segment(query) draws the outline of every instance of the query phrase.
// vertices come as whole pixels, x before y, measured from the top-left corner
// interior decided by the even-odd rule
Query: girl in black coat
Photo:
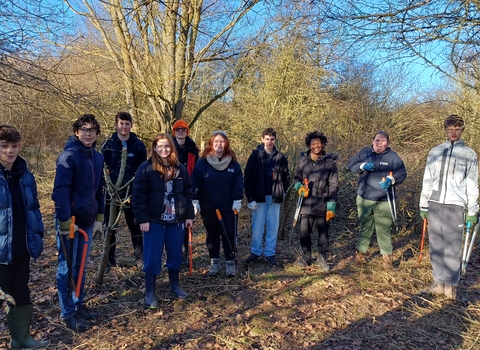
[[[151,158],[141,164],[137,171],[133,186],[132,203],[135,219],[143,233],[144,253],[144,265],[146,292],[145,308],[158,308],[158,303],[155,297],[155,284],[156,276],[160,273],[162,265],[162,255],[164,247],[167,253],[167,266],[169,274],[171,292],[178,297],[183,299],[188,295],[179,286],[178,281],[182,258],[181,248],[183,239],[184,225],[193,225],[194,212],[192,204],[192,185],[186,168],[179,162],[172,139],[166,134],[159,134],[154,139],[151,150]]]

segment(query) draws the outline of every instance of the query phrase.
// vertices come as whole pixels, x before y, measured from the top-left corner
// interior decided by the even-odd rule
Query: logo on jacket
[[[388,166],[388,162],[384,162],[380,161],[379,164],[382,165]]]

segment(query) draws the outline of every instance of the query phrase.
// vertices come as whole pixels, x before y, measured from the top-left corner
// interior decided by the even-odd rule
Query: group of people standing
[[[100,125],[92,114],[85,114],[73,123],[73,131],[57,161],[52,198],[55,203],[55,224],[58,253],[57,285],[62,319],[67,327],[77,332],[87,331],[98,314],[87,308],[84,301],[86,269],[93,233],[103,232],[103,223],[108,221],[109,206],[115,205],[112,198],[105,198],[103,170],[105,164],[111,180],[115,183],[122,172],[123,184],[134,179],[131,193],[131,207],[124,207],[125,218],[130,231],[136,260],[142,260],[145,274],[145,308],[156,308],[155,281],[162,268],[162,254],[165,247],[170,290],[177,298],[185,298],[188,294],[179,287],[179,271],[186,258],[188,243],[185,233],[187,226],[193,226],[196,215],[200,214],[207,233],[206,242],[210,258],[209,276],[217,276],[221,270],[220,248],[222,244],[225,260],[225,276],[236,276],[236,216],[241,209],[244,190],[252,217],[251,253],[245,263],[252,264],[263,256],[268,265],[276,266],[276,243],[280,220],[280,207],[291,181],[287,157],[276,149],[277,134],[273,128],[263,130],[260,146],[252,151],[243,174],[226,132],[219,130],[212,133],[201,156],[194,141],[189,136],[189,126],[180,119],[173,125],[172,134],[158,134],[151,143],[148,156],[146,147],[131,130],[133,121],[129,113],[121,112],[115,116],[115,132],[102,144],[101,153],[95,150]],[[432,149],[428,156],[420,199],[420,216],[430,221],[429,240],[434,283],[423,292],[458,299],[457,290],[460,274],[460,254],[464,224],[476,224],[478,208],[478,163],[476,154],[460,138],[464,128],[463,119],[455,114],[445,120],[446,142]],[[30,335],[32,307],[28,285],[31,257],[35,259],[42,253],[44,231],[35,181],[20,154],[21,134],[12,126],[0,124],[0,287],[16,300],[16,306],[7,316],[12,348],[31,348],[45,346],[47,342],[34,340]],[[392,269],[392,225],[395,218],[390,206],[395,197],[392,188],[402,184],[407,175],[404,163],[389,146],[389,134],[380,130],[374,136],[372,143],[350,159],[347,169],[359,175],[356,201],[360,223],[359,235],[352,263],[359,266],[366,263],[366,253],[375,232],[385,268]],[[336,216],[339,181],[335,157],[326,152],[327,138],[322,132],[314,131],[305,135],[306,150],[297,163],[293,182],[298,195],[300,249],[297,265],[317,264],[324,273],[330,270],[326,255],[329,249],[329,221]],[[116,265],[115,253],[116,235],[114,230],[108,261],[111,266]],[[312,234],[315,228],[318,232],[317,253],[312,252]],[[121,154],[125,146],[127,150],[126,168],[120,172]]]

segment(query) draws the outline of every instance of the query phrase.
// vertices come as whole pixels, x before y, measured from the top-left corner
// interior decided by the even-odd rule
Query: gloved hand
[[[195,216],[199,213],[201,212],[200,203],[199,205],[199,200],[192,200],[192,203],[194,208],[194,212]]]
[[[392,181],[390,176],[387,176],[384,180],[380,181],[379,184],[382,189],[386,190],[392,185]]]
[[[374,164],[370,162],[365,162],[367,163],[363,163],[360,165],[360,169],[364,171],[368,171],[373,172],[375,170],[375,166]]]
[[[70,229],[66,230],[64,230],[60,229],[59,232],[60,235],[65,236],[69,236],[70,234]],[[78,226],[74,224],[74,232],[78,231]]]
[[[471,223],[471,227],[472,227],[476,224],[477,220],[477,216],[475,215],[467,215],[465,222],[467,223],[469,222]]]
[[[256,201],[251,201],[253,202],[249,202],[247,206],[251,211],[255,211],[258,207]]]
[[[93,227],[92,231],[94,235],[98,232],[103,233],[103,222],[99,221],[95,221]]]
[[[421,209],[420,214],[420,215],[422,219],[423,220],[427,219],[428,221],[428,211],[422,211]]]
[[[237,210],[237,212],[240,212],[241,206],[241,200],[234,200],[233,203],[232,207],[232,211]]]
[[[336,202],[327,202],[327,206],[326,221],[329,221],[336,216]]]
[[[298,195],[301,197],[308,197],[309,191],[309,189],[304,186],[301,186],[298,190]]]
[[[299,187],[302,187],[302,183],[300,182],[296,182],[294,186],[295,191],[297,191],[301,188]]]

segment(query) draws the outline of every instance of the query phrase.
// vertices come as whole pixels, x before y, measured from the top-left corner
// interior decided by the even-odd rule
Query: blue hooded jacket
[[[75,223],[81,227],[87,227],[92,226],[96,218],[97,214],[104,214],[105,202],[104,204],[103,179],[103,157],[99,152],[95,150],[95,143],[90,147],[85,146],[76,136],[70,136],[65,145],[64,150],[59,156],[56,163],[56,173],[54,181],[54,186],[52,198],[55,203],[55,211],[57,220],[61,222],[65,222],[69,220],[71,216],[75,216]]]
[[[22,196],[25,211],[26,225],[26,238],[28,253],[35,259],[39,257],[43,249],[43,238],[44,230],[37,193],[35,178],[27,168],[26,162],[20,156],[15,161],[12,169],[20,172],[20,189]],[[0,169],[0,264],[8,265],[12,263],[13,218],[12,207],[12,198],[4,172]]]

